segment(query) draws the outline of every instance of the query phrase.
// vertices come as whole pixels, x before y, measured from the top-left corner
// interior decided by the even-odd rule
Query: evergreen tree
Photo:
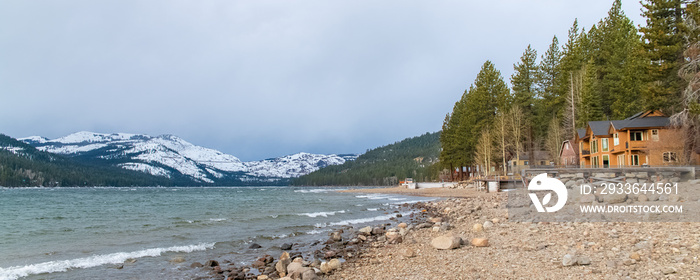
[[[560,69],[561,53],[557,37],[554,36],[548,49],[542,57],[538,67],[537,79],[538,93],[538,98],[536,102],[536,107],[535,116],[533,120],[533,124],[544,124],[555,115],[560,115],[562,112],[564,100],[556,83],[558,77],[560,73]],[[547,127],[542,125],[534,126],[534,136],[539,142],[546,137],[546,133]]]
[[[538,68],[536,63],[537,53],[529,44],[521,57],[520,61],[514,65],[514,72],[511,77],[511,81],[513,96],[513,104],[521,108],[525,114],[529,116],[531,114],[534,103],[534,99],[536,94],[536,77]]]
[[[646,19],[646,26],[639,28],[643,35],[644,56],[648,62],[647,69],[648,81],[643,89],[643,95],[645,103],[647,109],[662,109],[671,113],[679,110],[679,101],[683,84],[682,80],[677,74],[683,61],[683,28],[684,30],[682,0],[642,0],[642,14]]]

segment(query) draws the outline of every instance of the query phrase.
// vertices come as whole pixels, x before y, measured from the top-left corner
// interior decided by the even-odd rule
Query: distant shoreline
[[[410,189],[397,186],[395,187],[373,188],[353,188],[346,190],[339,190],[339,192],[371,193],[390,194],[397,194],[414,196],[427,197],[454,198],[462,198],[481,197],[487,194],[483,192],[478,192],[461,189],[435,188],[421,189]]]

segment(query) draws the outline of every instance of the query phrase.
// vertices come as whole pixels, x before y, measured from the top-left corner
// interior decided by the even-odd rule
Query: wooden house
[[[594,121],[588,122],[585,132],[578,140],[579,159],[581,167],[602,168],[628,166],[658,166],[679,164],[679,157],[683,150],[683,138],[678,130],[669,127],[669,118],[658,111],[646,111],[634,115],[624,120],[600,121]]]

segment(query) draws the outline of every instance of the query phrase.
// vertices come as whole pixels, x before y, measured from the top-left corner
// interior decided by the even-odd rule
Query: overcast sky
[[[0,1],[0,132],[17,138],[35,135],[56,138],[83,130],[105,133],[122,132],[154,135],[173,134],[195,144],[220,150],[246,160],[255,160],[300,152],[323,153],[357,153],[427,132],[438,131],[446,114],[472,82],[484,62],[491,59],[507,81],[524,49],[530,44],[542,55],[555,34],[564,44],[567,32],[576,17],[586,30],[605,16],[613,0],[377,1],[173,1],[93,1]],[[624,12],[637,24],[644,24],[637,0],[623,2]]]

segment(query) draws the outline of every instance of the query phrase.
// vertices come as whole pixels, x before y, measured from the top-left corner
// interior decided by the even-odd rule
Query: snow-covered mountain
[[[258,181],[271,182],[296,177],[307,174],[329,165],[341,164],[348,160],[353,160],[356,155],[326,155],[302,153],[277,158],[258,161],[244,162],[234,156],[215,150],[194,145],[176,136],[164,135],[154,137],[146,135],[121,133],[107,134],[88,132],[80,132],[56,139],[48,139],[44,137],[34,136],[19,139],[43,151],[70,156],[117,166],[123,168],[171,178],[186,178],[196,182],[207,183],[239,181],[244,182]]]

